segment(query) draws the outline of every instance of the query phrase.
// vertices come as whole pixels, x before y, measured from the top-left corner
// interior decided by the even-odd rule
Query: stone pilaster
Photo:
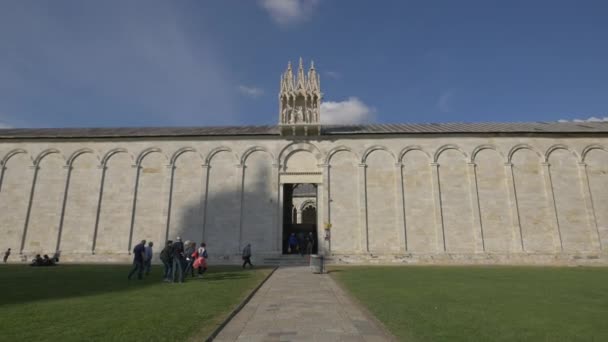
[[[446,252],[446,245],[444,228],[442,212],[441,193],[439,174],[439,164],[434,162],[430,164],[432,173],[433,193],[435,220],[436,242],[436,247],[438,252]]]
[[[98,230],[100,219],[101,211],[101,207],[103,200],[103,196],[105,183],[105,179],[107,167],[103,164],[98,166],[98,170],[100,170],[101,174],[101,178],[98,197],[96,213],[92,244],[91,253],[95,255],[95,251],[97,242]]]
[[[128,253],[131,254],[132,244],[132,240],[136,214],[137,204],[137,199],[141,167],[138,163],[137,165],[132,165],[132,168],[135,169],[135,174],[136,172],[135,179],[133,197],[130,225],[129,233],[128,246]]]
[[[586,163],[582,162],[578,164],[579,176],[581,183],[581,187],[586,209],[587,213],[587,221],[593,236],[590,237],[590,240],[594,248],[601,251],[603,248],[600,235],[592,199],[591,191],[587,171]]]
[[[201,199],[199,205],[199,216],[201,221],[202,231],[202,241],[206,241],[206,230],[207,208],[208,196],[209,166],[208,164],[203,164],[202,167],[203,173],[202,171],[201,186]]]
[[[242,239],[243,235],[243,216],[244,184],[244,179],[246,170],[246,166],[242,164],[236,164],[236,172],[237,176],[236,181],[236,192],[237,198],[235,212],[237,212],[239,216],[238,219],[239,230],[238,231],[238,245],[236,253],[240,253],[243,243]]]
[[[516,191],[514,178],[513,167],[513,163],[505,163],[505,171],[510,207],[510,211],[512,222],[512,250],[515,251],[521,252],[525,251],[525,246],[524,246],[522,230],[520,221],[519,208]]]
[[[481,219],[481,215],[480,208],[478,186],[477,182],[476,163],[468,163],[469,189],[471,203],[472,215],[472,219],[474,232],[473,232],[475,247],[475,252],[485,252],[485,243],[484,238],[483,223]]]
[[[318,203],[317,206],[320,212],[319,217],[322,217],[321,221],[318,225],[324,228],[326,223],[331,223],[330,202],[330,192],[329,179],[330,175],[329,172],[330,164],[322,164],[318,166],[322,167],[322,186],[319,192],[321,193],[321,201],[317,200]],[[326,254],[331,254],[331,234],[330,236],[330,240],[326,240]]]
[[[175,168],[176,168],[174,164],[170,164],[166,166],[169,171],[167,174],[166,184],[163,190],[163,194],[162,199],[166,198],[165,205],[162,212],[163,214],[163,221],[166,222],[165,237],[165,244],[169,237],[169,233],[171,224],[171,220],[173,195],[174,184]]]
[[[366,171],[367,166],[364,162],[363,164],[359,164],[359,208],[360,236],[360,251],[365,253],[369,253],[368,232],[367,203]]]
[[[271,171],[272,193],[276,197],[272,199],[276,204],[276,213],[273,218],[273,226],[275,231],[275,235],[274,252],[280,254],[281,254],[281,250],[282,220],[282,188],[280,184],[279,177],[279,169],[280,165],[273,162]]]
[[[29,168],[33,170],[33,176],[32,183],[29,196],[28,205],[24,225],[21,242],[20,249],[20,254],[22,254],[24,250],[29,224],[33,202],[33,198],[34,196],[38,173],[40,168],[38,164],[36,163]]]
[[[545,190],[546,191],[547,205],[550,212],[550,216],[554,218],[554,221],[556,230],[554,238],[554,246],[556,250],[563,251],[563,246],[559,221],[552,182],[551,177],[550,168],[550,164],[547,162],[542,162],[541,165],[543,170]]]
[[[71,165],[66,165],[62,168],[66,171],[66,180],[64,188],[60,217],[58,230],[58,234],[56,244],[56,251],[60,250],[61,241],[63,228],[65,215],[67,201],[69,193],[69,190],[71,175],[73,168]]]
[[[399,234],[400,243],[399,244],[401,252],[406,252],[408,249],[407,230],[405,212],[405,201],[404,197],[403,176],[403,163],[395,163],[395,175],[396,207],[396,216],[397,230]]]

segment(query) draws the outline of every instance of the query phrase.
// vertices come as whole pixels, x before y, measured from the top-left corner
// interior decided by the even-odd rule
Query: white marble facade
[[[60,249],[65,260],[95,262],[128,261],[133,244],[142,239],[152,240],[158,246],[180,234],[184,239],[207,241],[215,262],[235,262],[243,245],[251,242],[257,256],[279,254],[282,238],[282,183],[317,183],[319,237],[324,236],[323,226],[331,222],[331,239],[320,246],[335,262],[418,263],[607,263],[608,235],[608,138],[600,135],[482,136],[424,134],[383,136],[372,134],[290,140],[280,136],[253,137],[139,138],[112,138],[91,140],[57,139],[21,139],[0,141],[1,174],[0,179],[0,251],[11,246],[14,254],[52,253]]]

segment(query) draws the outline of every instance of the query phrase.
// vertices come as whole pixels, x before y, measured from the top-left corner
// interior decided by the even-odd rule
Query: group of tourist
[[[300,253],[301,255],[308,254],[312,254],[314,248],[315,242],[314,236],[312,232],[307,235],[301,232],[300,232],[297,237],[295,233],[291,233],[287,241],[288,248],[287,251],[288,254],[296,253]]]
[[[51,258],[46,254],[42,257],[38,254],[37,254],[30,264],[30,266],[55,266],[59,261],[59,252],[56,252]]]
[[[181,237],[177,236],[176,241],[168,240],[160,255],[160,259],[163,263],[164,267],[164,272],[163,281],[168,282],[177,282],[182,283],[185,279],[185,277],[189,272],[194,278],[196,269],[200,279],[207,269],[207,261],[208,255],[205,242],[201,242],[198,249],[195,242],[188,241],[182,242]],[[133,248],[133,267],[127,278],[131,279],[136,272],[138,279],[142,279],[144,274],[147,276],[150,272],[151,264],[153,256],[153,243],[149,242],[147,246],[145,239]]]

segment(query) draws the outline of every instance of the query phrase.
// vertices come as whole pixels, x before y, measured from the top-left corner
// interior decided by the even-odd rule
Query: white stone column
[[[472,219],[474,232],[473,233],[475,241],[475,252],[485,252],[485,243],[484,238],[483,223],[481,217],[478,188],[477,180],[476,167],[476,163],[468,162],[469,190],[471,203],[472,213]]]
[[[101,212],[101,208],[103,201],[103,197],[105,182],[106,171],[107,167],[102,164],[98,166],[98,170],[100,170],[101,176],[99,191],[96,211],[95,224],[94,228],[92,246],[91,250],[91,254],[95,254],[97,240],[98,234],[98,230],[100,219]]]
[[[510,210],[512,222],[512,250],[515,251],[521,252],[525,251],[525,246],[524,246],[522,230],[520,222],[519,209],[517,198],[513,169],[513,163],[505,163],[505,171],[508,195],[509,196]]]
[[[236,185],[236,189],[237,201],[236,203],[237,207],[235,208],[238,215],[238,229],[239,227],[238,236],[238,245],[236,253],[240,254],[243,243],[242,241],[243,233],[243,214],[244,180],[246,170],[246,166],[241,164],[237,164],[236,167],[237,178]]]
[[[555,199],[552,183],[550,171],[550,164],[547,162],[540,162],[543,169],[544,181],[547,203],[550,213],[550,214],[554,219],[556,231],[554,238],[554,248],[559,251],[563,251],[563,246],[560,228]]]
[[[442,212],[441,193],[439,173],[439,164],[434,162],[430,163],[432,174],[433,194],[435,213],[436,237],[436,247],[438,252],[446,252],[446,245]]]
[[[279,180],[279,164],[273,162],[271,171],[272,193],[274,197],[273,200],[276,206],[276,213],[274,216],[272,221],[275,232],[274,253],[281,254],[281,250],[282,220],[282,192]]]
[[[317,201],[317,207],[320,211],[322,215],[321,227],[325,228],[325,224],[331,223],[330,192],[330,176],[329,172],[330,164],[321,164],[320,167],[322,167],[322,202]],[[326,242],[326,254],[329,255],[331,254],[331,240],[333,237],[330,229],[330,240]]]
[[[39,165],[35,162],[36,163],[32,166],[28,168],[33,170],[33,176],[32,183],[30,191],[28,205],[24,225],[20,249],[20,254],[23,254],[30,219],[32,206],[33,202],[33,198],[35,193],[35,189],[37,182],[37,178],[39,169],[40,169]]]
[[[360,234],[360,251],[364,253],[369,253],[368,234],[367,202],[366,172],[367,165],[364,162],[359,165],[359,212]]]
[[[403,164],[399,162],[395,164],[395,180],[396,202],[396,216],[397,230],[399,233],[399,244],[401,252],[406,252],[408,249],[407,230],[405,214],[405,201],[404,197],[403,174]]]
[[[64,222],[66,207],[68,197],[69,193],[69,188],[70,184],[71,174],[73,167],[70,165],[64,165],[63,168],[66,172],[66,180],[64,188],[60,217],[56,245],[56,251],[60,251],[60,247]]]
[[[278,250],[282,253],[283,251],[283,247],[282,243],[283,239],[283,226],[284,218],[284,188],[283,184],[279,183],[278,196],[278,203],[277,214],[278,218],[277,227],[277,240],[276,242]]]
[[[581,187],[587,213],[587,218],[588,224],[592,229],[590,230],[594,236],[590,236],[590,240],[594,248],[600,251],[603,249],[595,212],[595,209],[593,205],[591,190],[587,172],[586,163],[582,162],[578,163],[579,169],[579,176],[581,183]]]
[[[208,186],[209,164],[203,164],[202,167],[201,190],[201,197],[199,205],[199,216],[200,222],[202,229],[202,241],[206,241],[206,223],[207,213],[208,191]]]
[[[133,197],[131,214],[130,231],[129,229],[128,251],[129,255],[131,254],[132,244],[132,240],[136,214],[137,204],[137,199],[139,184],[139,182],[141,167],[138,163],[137,165],[132,165],[132,168],[136,170],[136,174],[135,179]]]
[[[169,239],[169,235],[171,223],[172,205],[174,185],[175,168],[176,168],[174,164],[170,164],[166,166],[169,171],[167,174],[167,178],[165,182],[166,185],[163,189],[163,194],[162,199],[166,198],[165,205],[162,212],[163,214],[163,219],[166,224],[165,239],[164,243],[161,245],[164,246]]]

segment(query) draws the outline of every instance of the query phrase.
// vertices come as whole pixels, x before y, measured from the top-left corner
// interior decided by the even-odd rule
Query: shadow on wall
[[[190,160],[193,156],[182,155],[176,160],[172,185],[169,190],[170,204],[168,212],[168,222],[167,239],[174,240],[179,235],[183,241],[190,240],[198,244],[202,241],[206,242],[211,262],[239,263],[242,249],[250,242],[254,254],[272,253],[277,250],[280,236],[278,221],[279,214],[278,191],[278,176],[273,170],[273,161],[271,156],[263,151],[256,151],[246,156],[243,164],[238,163],[233,153],[229,151],[220,151],[211,157],[208,164],[201,168],[199,163],[194,163]]]

